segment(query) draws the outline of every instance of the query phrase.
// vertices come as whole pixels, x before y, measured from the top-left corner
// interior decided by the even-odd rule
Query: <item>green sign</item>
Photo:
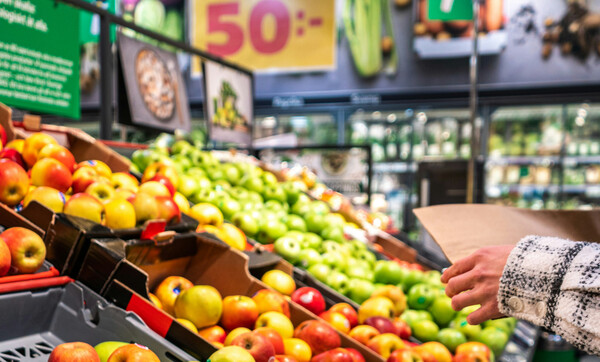
[[[428,19],[431,20],[451,21],[458,20],[473,20],[473,0],[428,0]]]
[[[0,74],[0,102],[22,109],[76,118],[80,118],[79,63],[79,13],[76,9],[53,0],[0,0]]]
[[[87,11],[80,11],[80,40],[81,44],[92,43],[96,43],[99,41],[100,25],[100,16]],[[116,0],[84,0],[88,2],[96,4],[98,7],[115,14],[116,10]],[[111,24],[111,41],[114,41],[116,37],[116,26]]]

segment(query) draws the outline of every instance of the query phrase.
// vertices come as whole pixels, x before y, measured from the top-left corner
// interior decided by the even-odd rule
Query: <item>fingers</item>
[[[451,298],[460,293],[464,291],[469,290],[475,287],[476,278],[473,277],[471,272],[466,272],[450,279],[447,284],[445,290],[447,296]]]
[[[452,297],[452,304],[451,302],[452,307],[455,311],[459,311],[468,306],[473,305],[480,304],[480,299],[479,293],[475,290],[470,290],[463,292]]]
[[[466,273],[474,267],[476,260],[473,254],[458,261],[444,271],[442,275],[441,280],[443,283],[447,283],[452,278],[458,275]]]
[[[480,324],[488,320],[503,317],[503,316],[499,311],[497,303],[490,302],[475,311],[471,313],[467,316],[467,322],[472,325]]]

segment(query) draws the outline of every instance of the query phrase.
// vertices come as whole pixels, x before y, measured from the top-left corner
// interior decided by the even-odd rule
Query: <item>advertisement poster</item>
[[[75,8],[50,0],[0,0],[0,34],[4,35],[0,40],[0,102],[27,110],[76,118],[80,118],[79,65],[79,14]]]
[[[209,127],[209,136],[210,140],[219,142],[234,143],[241,146],[250,146],[252,141],[253,103],[253,79],[252,74],[217,63],[205,60],[203,69],[205,88],[205,112]]]
[[[118,40],[122,74],[126,91],[127,101],[122,103],[130,109],[119,109],[119,123],[131,124],[171,131],[178,129],[190,131],[190,119],[186,89],[175,54],[120,34]]]
[[[334,68],[336,63],[336,29],[335,0],[191,0],[190,35],[193,46],[255,71],[304,71],[325,70]],[[199,71],[196,66],[191,72],[195,73]]]

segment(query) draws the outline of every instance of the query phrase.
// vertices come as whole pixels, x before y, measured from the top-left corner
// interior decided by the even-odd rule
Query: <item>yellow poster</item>
[[[336,53],[335,0],[191,0],[191,37],[193,46],[255,71],[307,71],[331,69],[335,67]]]

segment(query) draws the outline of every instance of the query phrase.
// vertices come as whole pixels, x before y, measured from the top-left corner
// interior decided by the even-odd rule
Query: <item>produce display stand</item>
[[[80,283],[67,281],[65,285],[47,288],[35,291],[26,290],[0,295],[0,309],[11,313],[0,313],[0,325],[11,327],[0,329],[0,361],[21,362],[45,362],[56,345],[67,342],[81,341],[93,345],[107,341],[116,341],[137,343],[147,346],[163,361],[193,361],[191,356],[167,341],[148,328],[138,316],[108,303],[106,300]]]
[[[240,252],[219,241],[194,233],[176,235],[166,240],[144,240],[132,241],[113,240],[105,242],[95,240],[89,249],[77,278],[87,285],[91,285],[94,290],[100,290],[101,294],[122,306],[127,302],[127,308],[143,315],[144,311],[135,309],[138,303],[122,300],[121,293],[113,291],[116,289],[125,290],[115,282],[121,283],[142,298],[147,298],[149,291],[153,290],[164,278],[174,275],[184,276],[197,285],[210,285],[216,288],[223,297],[231,295],[242,295],[251,296],[259,290],[269,288],[266,284],[251,276],[248,270],[248,257]],[[368,361],[382,361],[381,357],[363,345],[341,333],[342,347],[356,348]],[[307,320],[318,319],[318,317],[290,300],[289,304],[292,323],[296,326]],[[107,270],[112,270],[108,279],[99,274],[105,274]],[[159,312],[155,307],[146,316]],[[181,340],[176,341],[172,343],[185,343]],[[147,302],[143,308],[149,307]]]

